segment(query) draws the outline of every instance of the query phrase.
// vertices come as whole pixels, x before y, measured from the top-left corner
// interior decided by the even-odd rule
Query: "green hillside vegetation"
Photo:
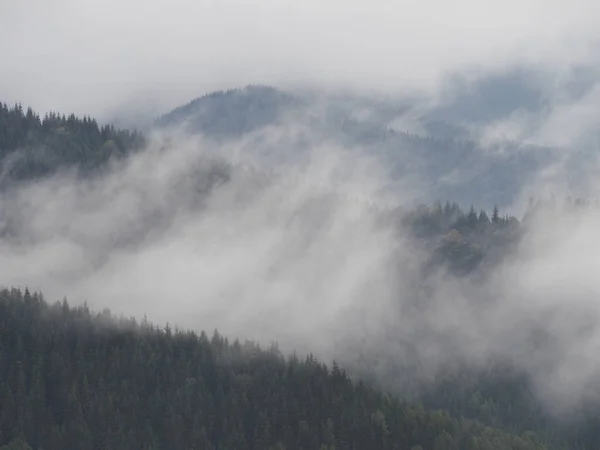
[[[145,140],[141,134],[127,130],[119,130],[110,125],[101,126],[93,119],[88,117],[78,118],[72,114],[68,117],[55,113],[50,113],[41,118],[29,108],[25,111],[20,104],[11,107],[0,102],[0,157],[2,164],[3,181],[10,180],[25,180],[52,174],[59,169],[72,168],[87,172],[97,169],[112,159],[118,159],[132,151],[143,148]]]
[[[94,313],[84,306],[71,309],[66,302],[48,305],[40,295],[13,289],[0,291],[0,443],[8,448],[57,449],[291,449],[406,449],[464,450],[489,449],[523,450],[544,448],[532,433],[515,436],[468,421],[455,419],[444,413],[409,405],[352,380],[339,366],[327,367],[311,357],[283,357],[275,346],[265,351],[249,342],[230,341],[215,332],[210,338],[205,334],[156,327],[144,321],[117,319],[108,312]]]

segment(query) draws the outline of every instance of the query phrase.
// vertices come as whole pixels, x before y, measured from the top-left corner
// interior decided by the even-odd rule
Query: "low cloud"
[[[284,350],[311,351],[324,358],[355,364],[360,355],[376,358],[370,369],[387,382],[385,366],[392,362],[418,363],[422,375],[433,377],[459,361],[474,367],[482,367],[499,360],[531,375],[539,395],[555,408],[571,406],[588,394],[600,370],[596,356],[600,338],[600,307],[597,301],[600,285],[596,278],[600,213],[595,208],[539,214],[527,223],[519,246],[501,265],[485,276],[459,278],[441,271],[425,276],[422,269],[429,252],[398,220],[383,222],[379,197],[388,174],[372,160],[361,160],[358,153],[329,142],[309,154],[303,165],[295,165],[265,174],[247,159],[229,163],[248,141],[231,142],[218,148],[223,154],[216,159],[214,143],[201,137],[192,139],[158,135],[152,139],[149,148],[101,175],[83,180],[63,174],[4,193],[0,199],[4,234],[0,241],[2,284],[41,289],[52,302],[66,296],[74,303],[86,301],[96,309],[107,307],[119,313],[198,330],[218,328],[224,335],[279,342]],[[412,197],[396,197],[397,204],[407,204]]]

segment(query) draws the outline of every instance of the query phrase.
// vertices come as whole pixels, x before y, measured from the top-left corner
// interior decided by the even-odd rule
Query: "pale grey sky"
[[[306,0],[293,2],[284,0],[86,0],[1,0],[0,5],[0,55],[2,59],[2,74],[0,78],[0,99],[11,102],[19,101],[42,110],[55,109],[100,115],[133,98],[170,107],[210,90],[254,83],[282,85],[315,84],[391,92],[407,89],[432,89],[444,74],[461,69],[491,70],[522,62],[545,65],[560,70],[574,63],[596,59],[592,48],[600,34],[600,4],[593,0],[511,0],[498,1],[464,0],[405,0],[396,2],[381,0]]]

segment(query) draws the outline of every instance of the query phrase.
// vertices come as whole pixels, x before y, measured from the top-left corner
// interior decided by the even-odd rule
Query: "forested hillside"
[[[22,180],[49,175],[59,169],[74,168],[86,172],[97,169],[112,158],[120,158],[129,152],[144,147],[144,138],[139,133],[116,129],[110,125],[101,126],[93,119],[88,117],[78,118],[72,114],[68,117],[55,113],[49,113],[42,118],[30,108],[25,109],[19,104],[12,107],[0,102],[0,158],[2,165],[1,171],[3,179]]]
[[[275,348],[264,350],[249,342],[230,341],[216,332],[211,336],[166,328],[160,329],[148,323],[114,318],[107,312],[95,313],[86,307],[70,308],[66,302],[47,305],[40,294],[12,290],[0,291],[0,444],[8,448],[58,449],[72,448],[85,449],[246,449],[467,449],[540,450],[544,448],[532,433],[518,437],[444,414],[408,405],[354,381],[339,367],[328,368],[310,356],[284,357]]]

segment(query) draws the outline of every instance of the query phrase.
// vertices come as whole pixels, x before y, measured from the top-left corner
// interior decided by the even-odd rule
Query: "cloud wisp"
[[[3,235],[0,241],[1,284],[41,289],[51,301],[66,295],[73,302],[87,301],[94,308],[108,307],[119,313],[196,329],[218,329],[225,334],[265,342],[278,341],[285,350],[311,351],[323,357],[352,363],[362,350],[374,351],[383,365],[403,357],[417,358],[424,373],[433,376],[458,360],[478,368],[496,359],[531,375],[541,397],[566,407],[579,401],[593,385],[600,369],[596,356],[600,338],[600,308],[596,299],[600,289],[596,274],[600,213],[592,208],[575,214],[539,215],[527,224],[520,246],[505,262],[485,278],[458,278],[442,272],[424,277],[421,269],[428,253],[400,223],[381,222],[377,204],[386,172],[371,160],[367,166],[354,153],[329,141],[309,155],[302,166],[285,167],[271,174],[260,171],[249,159],[230,164],[240,149],[233,142],[219,148],[223,155],[216,159],[214,143],[203,138],[155,136],[149,148],[99,176],[83,180],[65,173],[3,193],[0,199]],[[400,204],[410,201],[410,197],[396,199]]]

